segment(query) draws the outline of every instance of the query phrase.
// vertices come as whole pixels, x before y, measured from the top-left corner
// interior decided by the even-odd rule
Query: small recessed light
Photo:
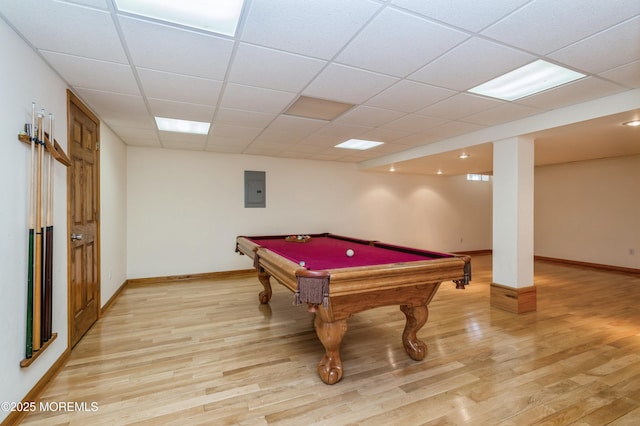
[[[461,153],[458,157],[461,159],[465,159],[469,157],[470,157],[470,155],[466,153],[462,152],[464,153]]]
[[[623,123],[623,125],[629,126],[632,127],[636,127],[640,126],[640,120],[634,120],[632,121],[631,121]]]
[[[360,150],[366,150],[383,144],[383,142],[372,141],[356,139],[352,139],[347,141],[346,141],[335,146],[337,148],[351,149]]]
[[[469,92],[508,101],[512,101],[544,91],[584,77],[585,75],[542,60],[537,60],[522,67],[468,90]]]
[[[437,173],[438,175],[442,175],[443,173],[444,172],[440,169],[438,169]]]
[[[182,133],[201,134],[206,135],[209,131],[210,123],[167,118],[159,117],[155,117],[156,122],[159,130],[164,131],[177,132]]]
[[[389,170],[391,172],[395,172],[395,167],[393,166],[391,166]]]

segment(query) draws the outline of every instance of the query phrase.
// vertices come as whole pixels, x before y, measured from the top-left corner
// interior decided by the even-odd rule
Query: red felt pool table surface
[[[284,236],[270,237],[246,237],[251,241],[260,246],[270,250],[298,264],[303,261],[307,269],[314,270],[332,269],[408,262],[444,258],[454,256],[444,253],[439,253],[380,243],[372,243],[364,240],[328,234],[311,235],[309,240],[305,242],[287,241]],[[348,249],[354,250],[353,257],[346,254]]]

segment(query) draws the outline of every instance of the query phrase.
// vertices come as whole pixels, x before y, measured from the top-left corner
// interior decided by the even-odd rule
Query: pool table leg
[[[267,304],[270,300],[272,296],[272,288],[270,282],[270,274],[263,271],[259,271],[258,276],[260,283],[264,286],[264,291],[259,293],[259,299],[261,304]]]
[[[332,322],[326,322],[322,320],[320,313],[316,313],[315,320],[315,327],[317,335],[325,348],[326,352],[319,364],[317,368],[318,373],[323,382],[331,385],[336,383],[341,379],[343,374],[342,363],[340,356],[340,348],[343,337],[347,330],[347,320],[343,319]]]
[[[428,350],[426,344],[417,338],[417,333],[427,321],[428,317],[428,307],[422,305],[413,307],[408,305],[401,305],[400,310],[406,315],[406,322],[402,337],[403,345],[407,354],[413,359],[417,361],[423,360]]]

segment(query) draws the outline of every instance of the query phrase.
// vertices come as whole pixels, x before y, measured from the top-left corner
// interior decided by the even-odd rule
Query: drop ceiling
[[[638,0],[530,0],[492,1],[481,7],[477,0],[321,0],[250,0],[245,4],[235,38],[120,13],[112,0],[2,0],[0,15],[61,77],[69,86],[127,145],[135,146],[362,163],[377,161],[371,170],[387,170],[395,155],[438,142],[441,146],[462,135],[482,135],[484,130],[588,102],[626,93],[640,96],[640,7]],[[630,117],[640,119],[640,99],[635,107],[606,116],[535,131],[537,165],[640,153],[640,129],[621,128],[620,123]],[[583,79],[512,103],[470,94],[465,90],[540,58],[587,75]],[[433,174],[440,167],[450,174],[491,171],[491,141],[479,137],[469,141],[470,159],[446,163],[460,148],[405,160],[396,165],[399,171]],[[354,105],[332,121],[307,118],[284,113],[302,96]],[[209,135],[189,136],[158,131],[153,116],[211,122]],[[367,151],[352,151],[333,147],[350,138],[378,140],[385,144]]]

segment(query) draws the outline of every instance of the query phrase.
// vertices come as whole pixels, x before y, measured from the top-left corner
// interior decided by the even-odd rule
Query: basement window
[[[490,175],[476,174],[467,174],[467,180],[470,181],[490,181]]]

